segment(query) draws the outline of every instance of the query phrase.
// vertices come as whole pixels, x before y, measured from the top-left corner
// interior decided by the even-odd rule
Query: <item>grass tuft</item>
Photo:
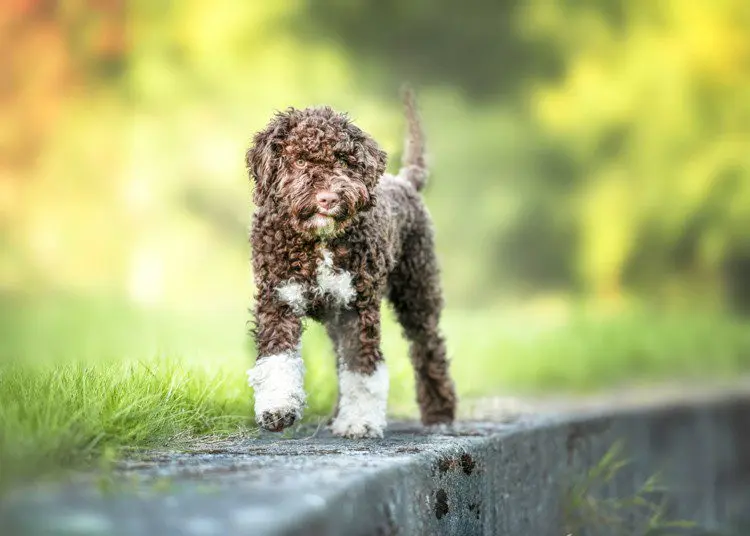
[[[250,401],[241,378],[219,369],[213,373],[188,368],[173,359],[147,363],[24,363],[4,364],[0,369],[0,482],[13,481],[59,467],[75,466],[95,458],[108,449],[158,447],[181,438],[203,435],[226,435],[250,431]]]
[[[663,498],[668,491],[662,483],[659,475],[655,474],[646,479],[633,493],[626,496],[607,496],[606,491],[620,473],[630,462],[623,457],[623,443],[619,441],[614,443],[598,463],[582,474],[574,477],[571,485],[566,494],[563,510],[567,534],[573,535],[598,534],[606,533],[615,536],[677,536],[685,533],[684,529],[692,529],[696,526],[695,522],[684,520],[669,520],[666,514],[667,504]]]

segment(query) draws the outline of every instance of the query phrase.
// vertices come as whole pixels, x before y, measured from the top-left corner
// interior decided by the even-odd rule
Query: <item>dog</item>
[[[322,323],[332,340],[338,362],[338,403],[329,427],[334,435],[350,438],[382,438],[386,423],[388,375],[381,347],[381,301],[387,297],[410,344],[410,357],[415,370],[417,397],[424,425],[450,424],[455,418],[456,397],[439,323],[443,302],[431,220],[420,193],[428,178],[422,129],[412,91],[406,90],[404,98],[408,129],[401,171],[396,176],[386,173],[387,156],[374,139],[354,124],[349,117],[326,106],[277,112],[265,129],[256,134],[246,156],[247,171],[254,182],[253,201],[256,206],[251,227],[252,264],[256,286],[253,334],[257,348],[256,366],[248,371],[249,385],[254,389],[256,422],[267,431],[281,431],[300,419],[306,402],[300,341],[305,317]]]

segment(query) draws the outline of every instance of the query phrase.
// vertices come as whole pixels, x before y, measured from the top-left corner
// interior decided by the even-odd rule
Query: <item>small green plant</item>
[[[649,477],[637,488],[633,494],[625,497],[606,497],[603,491],[630,462],[623,457],[623,443],[619,441],[614,443],[603,457],[596,464],[583,474],[573,478],[570,486],[567,491],[564,504],[565,534],[569,536],[611,534],[617,536],[670,536],[683,534],[682,530],[692,528],[696,525],[692,521],[666,519],[666,503],[663,497],[667,490],[661,483],[658,473]]]

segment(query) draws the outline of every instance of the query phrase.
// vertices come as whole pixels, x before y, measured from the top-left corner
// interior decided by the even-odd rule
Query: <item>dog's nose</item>
[[[339,201],[339,195],[333,192],[321,192],[316,195],[317,204],[322,208],[327,210],[331,209],[337,205]]]

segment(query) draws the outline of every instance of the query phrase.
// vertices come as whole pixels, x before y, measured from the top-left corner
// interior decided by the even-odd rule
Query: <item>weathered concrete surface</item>
[[[107,478],[106,492],[95,479],[41,487],[6,498],[0,506],[0,535],[100,534],[105,535],[292,535],[499,534],[513,536],[559,536],[565,534],[563,510],[570,483],[582,470],[596,464],[615,441],[622,440],[631,463],[605,491],[611,496],[626,497],[658,470],[669,490],[669,518],[695,520],[708,529],[750,525],[750,394],[736,393],[693,401],[615,411],[594,410],[572,417],[552,414],[523,416],[511,423],[462,423],[452,431],[426,431],[413,424],[393,425],[385,440],[344,441],[321,432],[315,437],[279,440],[274,436],[205,448],[195,452],[155,454],[146,459],[128,462]]]

